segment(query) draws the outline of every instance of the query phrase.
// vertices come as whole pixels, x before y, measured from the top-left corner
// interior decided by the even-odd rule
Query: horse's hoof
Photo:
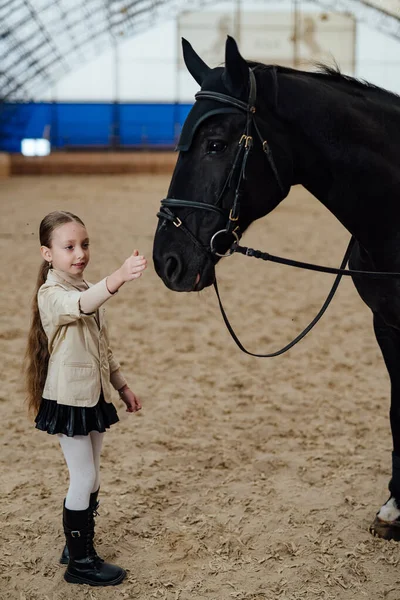
[[[376,516],[374,521],[369,529],[370,533],[376,537],[379,537],[386,540],[391,540],[400,541],[400,521],[398,520],[391,522],[387,522],[382,520]]]

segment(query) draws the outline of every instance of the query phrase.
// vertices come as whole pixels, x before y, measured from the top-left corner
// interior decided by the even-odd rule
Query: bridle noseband
[[[241,111],[246,114],[246,123],[244,131],[240,138],[237,151],[227,178],[218,197],[216,204],[212,204],[172,198],[167,198],[161,201],[161,208],[157,215],[157,217],[171,222],[188,236],[197,248],[208,254],[224,257],[232,255],[239,243],[241,236],[239,221],[243,182],[246,178],[246,168],[248,157],[253,146],[252,130],[253,128],[261,143],[263,152],[267,159],[284,198],[284,189],[280,178],[268,143],[263,137],[257,124],[256,117],[256,106],[257,88],[255,76],[253,70],[249,68],[249,95],[247,103],[236,98],[219,92],[209,91],[200,91],[195,94],[196,101],[205,100],[213,100],[230,106],[236,112]],[[204,210],[222,215],[227,221],[225,228],[217,231],[212,235],[208,246],[202,245],[172,209],[183,207]],[[217,251],[216,240],[223,234],[232,235],[232,243],[226,252],[222,254]],[[225,193],[234,183],[235,175],[236,180],[233,204],[229,210],[222,208],[222,200]],[[211,117],[213,111],[209,111]]]

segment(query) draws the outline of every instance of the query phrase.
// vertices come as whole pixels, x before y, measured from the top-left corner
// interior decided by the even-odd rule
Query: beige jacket
[[[48,340],[48,346],[50,355],[47,376],[43,393],[43,397],[64,405],[90,407],[96,405],[102,389],[105,402],[112,402],[112,386],[119,390],[126,382],[119,369],[119,364],[115,359],[109,347],[108,334],[104,316],[105,310],[101,305],[112,296],[107,288],[105,279],[92,286],[88,284],[89,290],[85,292],[85,282],[72,279],[67,274],[53,269],[49,271],[46,283],[41,286],[38,292],[38,303],[41,321]],[[81,313],[80,298],[85,293],[85,308],[91,306],[90,314]]]

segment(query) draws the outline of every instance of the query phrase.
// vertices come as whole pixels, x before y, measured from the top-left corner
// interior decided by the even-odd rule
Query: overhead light
[[[50,154],[51,148],[49,140],[42,138],[38,138],[34,139],[30,138],[26,138],[21,140],[21,153],[25,156],[46,156]]]

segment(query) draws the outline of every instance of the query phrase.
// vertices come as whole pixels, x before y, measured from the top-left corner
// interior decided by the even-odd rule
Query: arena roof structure
[[[88,61],[107,47],[117,44],[119,40],[136,34],[164,20],[175,16],[184,10],[200,10],[210,4],[216,4],[214,0],[28,0],[0,0],[0,97],[2,101],[25,100],[32,98],[36,90],[57,80],[76,66]],[[400,0],[315,0],[315,4],[326,9],[351,12],[360,20],[400,40]],[[269,0],[263,0],[266,5]]]
[[[364,1],[360,0],[315,0],[315,3],[328,10],[350,12],[354,14],[358,20],[367,24],[373,28],[393,37],[400,40],[400,0],[368,0]]]

